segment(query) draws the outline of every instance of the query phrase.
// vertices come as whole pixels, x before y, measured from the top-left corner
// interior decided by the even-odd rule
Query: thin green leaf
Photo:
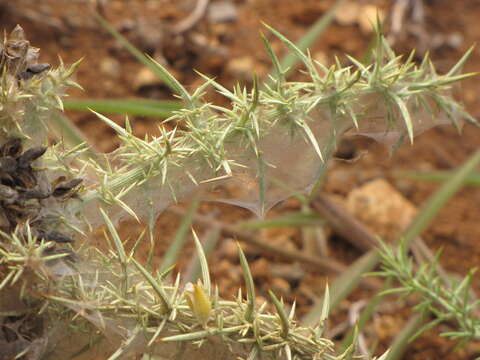
[[[207,260],[201,243],[195,231],[192,228],[192,232],[194,239],[196,248],[202,272],[202,277],[203,285],[207,293],[207,296],[210,297],[211,293],[211,283],[209,269]]]
[[[407,349],[410,339],[425,322],[425,315],[421,314],[417,314],[410,319],[406,325],[402,330],[395,338],[392,345],[390,347],[388,355],[385,358],[385,360],[400,360]]]
[[[263,33],[262,32],[261,37],[262,39],[265,47],[268,53],[273,65],[273,69],[270,74],[270,78],[267,78],[267,83],[271,81],[271,79],[274,79],[281,84],[285,82],[284,70],[282,68],[279,60],[276,54],[273,50],[270,43],[267,39]]]
[[[397,105],[401,113],[406,126],[409,138],[411,143],[413,144],[413,140],[414,136],[413,131],[413,125],[409,110],[403,100],[397,95],[393,93],[389,94],[393,99]]]
[[[220,238],[221,233],[218,228],[214,228],[205,235],[205,239],[203,243],[203,251],[207,258],[214,250]],[[187,274],[183,276],[184,281],[187,282],[195,283],[201,274],[202,270],[200,263],[199,256],[198,254],[195,254],[191,267]]]
[[[453,66],[447,74],[447,76],[453,76],[459,73],[470,56],[475,48],[475,45],[472,45],[456,64]]]
[[[75,99],[63,102],[66,110],[89,111],[90,109],[100,113],[115,114],[124,114],[149,117],[167,118],[172,115],[174,111],[180,110],[182,107],[182,103],[174,101],[157,101],[142,99],[105,99],[101,100],[95,99]]]
[[[289,331],[290,327],[289,323],[288,316],[285,311],[283,304],[280,301],[270,289],[268,292],[271,299],[274,305],[279,316],[282,329],[282,337],[285,338],[288,336]]]
[[[139,61],[147,67],[165,83],[172,91],[181,96],[184,101],[190,106],[194,106],[191,97],[184,87],[180,84],[176,78],[172,75],[162,66],[150,57],[142,53],[112,26],[101,16],[97,13],[95,13],[95,17],[99,23]]]
[[[162,284],[157,281],[150,273],[149,271],[145,269],[142,265],[132,258],[132,261],[137,268],[142,274],[148,282],[152,287],[155,292],[158,296],[163,306],[168,313],[172,310],[172,306],[168,297],[166,293],[162,287]]]
[[[293,46],[300,51],[304,55],[300,55],[295,49],[293,53],[288,53],[275,68],[275,72],[278,72],[278,69],[286,69],[285,76],[288,76],[295,68],[298,63],[298,55],[303,62],[305,56],[302,51],[305,51],[318,40],[326,29],[334,19],[335,12],[347,1],[345,0],[337,0],[323,16],[312,25],[302,38]],[[283,41],[284,37],[276,31],[272,32]],[[275,73],[270,73],[270,76],[275,76]],[[266,27],[272,30],[269,26]]]
[[[340,351],[346,351],[354,342],[355,332],[362,332],[367,324],[368,320],[372,317],[375,312],[375,310],[382,300],[384,296],[380,293],[378,293],[370,299],[357,320],[355,328],[351,329],[344,338],[340,346]],[[387,289],[391,287],[392,283],[392,279],[387,279],[383,285],[383,289]]]
[[[426,229],[437,214],[454,194],[460,189],[464,182],[471,173],[480,163],[480,151],[477,151],[462,165],[456,170],[454,175],[432,196],[431,196],[418,215],[414,219],[407,229],[403,236],[403,238],[407,246]]]
[[[126,255],[124,247],[119,235],[115,227],[108,216],[104,211],[102,208],[99,208],[105,223],[113,240],[119,259],[122,264],[126,264],[127,262],[127,255]]]
[[[310,62],[307,56],[304,52],[307,49],[301,49],[291,41],[282,34],[273,28],[268,25],[264,23],[264,26],[268,28],[273,34],[285,44],[287,45],[290,50],[292,54],[292,56],[296,56],[299,59],[306,65]],[[287,69],[286,72],[288,72],[288,67],[284,65],[282,60],[282,63],[280,67],[282,69]],[[288,61],[293,63],[291,64],[296,64],[296,61],[290,61],[292,60]]]
[[[181,250],[185,244],[187,239],[187,235],[192,223],[194,216],[198,209],[199,203],[198,199],[195,199],[190,206],[175,234],[175,235],[170,245],[163,258],[162,264],[160,267],[160,272],[161,272],[175,264],[179,255]]]
[[[246,287],[247,295],[247,310],[245,314],[246,321],[252,322],[254,318],[255,304],[255,287],[252,275],[249,267],[248,262],[242,249],[239,243],[237,243],[239,254],[240,263],[242,268],[243,273]]]
[[[450,179],[454,175],[454,171],[433,171],[431,172],[403,172],[398,174],[398,176],[403,177],[409,178],[415,180],[419,180],[437,182],[444,182]],[[472,172],[465,178],[464,183],[465,186],[480,186],[480,172]]]
[[[330,309],[333,309],[355,289],[360,281],[364,273],[372,270],[376,265],[380,259],[380,256],[376,250],[371,250],[356,261],[334,281],[330,289]],[[322,298],[315,302],[315,303],[307,314],[302,318],[301,323],[306,326],[315,326],[322,315],[324,307],[324,299]]]
[[[132,135],[127,131],[127,130],[113,121],[103,115],[92,110],[91,110],[98,118],[104,122],[114,130],[118,133],[117,134],[127,138]]]

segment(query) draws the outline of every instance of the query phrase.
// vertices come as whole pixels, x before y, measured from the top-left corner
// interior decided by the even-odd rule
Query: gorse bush
[[[417,336],[440,323],[455,321],[458,329],[442,332],[442,336],[454,339],[460,339],[463,344],[471,340],[480,340],[480,320],[478,316],[478,307],[479,301],[475,296],[472,287],[473,276],[477,269],[471,269],[467,276],[461,280],[454,279],[447,277],[443,274],[438,262],[440,256],[440,252],[432,263],[423,264],[416,270],[412,261],[407,255],[407,249],[402,243],[398,250],[394,251],[385,245],[381,248],[382,261],[382,271],[376,274],[385,277],[392,277],[398,280],[401,287],[386,290],[386,293],[396,293],[403,294],[416,293],[420,295],[422,301],[416,306],[418,311],[432,312],[436,317],[417,332]]]
[[[65,87],[75,84],[70,78],[78,64],[51,70],[47,64],[37,64],[38,49],[31,47],[18,26],[3,42],[1,47],[0,152],[0,230],[0,359],[22,358],[29,359],[105,358],[114,359],[147,354],[163,359],[345,359],[354,356],[354,344],[341,354],[337,352],[332,341],[322,337],[329,306],[327,289],[322,312],[315,327],[301,327],[295,319],[295,305],[288,311],[282,300],[270,292],[272,314],[267,312],[268,304],[257,306],[253,281],[245,256],[239,251],[247,292],[231,300],[223,300],[210,280],[206,259],[199,241],[194,237],[203,275],[200,281],[182,288],[178,276],[171,284],[167,279],[168,271],[160,273],[134,259],[134,251],[126,251],[115,225],[128,216],[145,221],[150,231],[157,216],[171,204],[196,194],[205,199],[237,204],[262,215],[278,202],[294,194],[314,192],[339,139],[351,130],[394,146],[405,139],[412,142],[415,135],[431,127],[448,121],[459,127],[462,118],[473,121],[450,95],[451,84],[468,76],[459,73],[470,51],[446,75],[438,75],[427,57],[419,66],[413,62],[413,55],[404,61],[394,53],[378,30],[372,65],[365,65],[350,57],[351,66],[343,67],[339,62],[328,68],[314,60],[273,29],[268,29],[302,60],[309,79],[303,82],[289,82],[267,40],[265,45],[275,67],[275,75],[262,85],[255,78],[252,89],[237,87],[230,91],[206,76],[204,84],[190,93],[160,65],[150,58],[150,64],[184,102],[184,108],[175,112],[167,121],[183,124],[170,132],[161,127],[161,136],[141,139],[134,136],[129,121],[123,128],[102,115],[97,116],[116,131],[122,142],[113,154],[94,154],[85,144],[70,148],[59,144],[48,146],[49,119],[61,110]],[[103,252],[89,245],[88,234],[99,225],[106,225],[109,251]],[[205,90],[211,86],[228,98],[232,106],[225,108],[203,101]]]
[[[122,145],[107,161],[109,165],[88,166],[102,186],[84,195],[85,204],[95,199],[114,206],[111,216],[117,219],[126,216],[119,208],[141,217],[149,216],[141,211],[148,203],[155,215],[173,202],[202,190],[205,198],[239,205],[261,215],[279,201],[299,192],[310,191],[321,176],[336,144],[343,134],[352,130],[394,146],[406,137],[412,142],[415,135],[435,125],[450,122],[458,126],[462,116],[468,116],[450,96],[450,84],[467,76],[458,74],[468,54],[446,75],[438,75],[427,57],[418,68],[412,60],[413,54],[403,63],[388,46],[382,36],[378,37],[374,64],[366,67],[351,57],[352,67],[343,67],[338,63],[327,69],[301,52],[283,36],[271,29],[303,62],[312,81],[306,82],[293,82],[287,81],[276,57],[266,41],[266,47],[276,68],[276,76],[262,86],[255,82],[250,92],[237,86],[231,92],[209,78],[192,95],[159,65],[150,60],[158,72],[185,103],[185,108],[177,112],[167,121],[183,123],[183,130],[163,131],[162,136],[147,141],[132,136],[129,122],[124,129],[99,114],[99,117],[113,128],[123,140]],[[213,86],[231,101],[231,108],[224,108],[201,101],[207,86]],[[229,195],[216,190],[233,185],[237,190]]]

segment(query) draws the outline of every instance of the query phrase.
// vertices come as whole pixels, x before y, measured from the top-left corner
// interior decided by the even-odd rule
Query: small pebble
[[[464,38],[462,34],[458,32],[455,32],[449,35],[448,34],[446,41],[449,46],[455,49],[461,47],[464,41]]]
[[[411,202],[404,198],[400,192],[384,179],[379,178],[369,182],[351,191],[348,195],[346,201],[347,208],[357,219],[361,221],[377,235],[385,239],[390,240],[396,238],[410,223],[415,216],[417,211],[415,206]]]
[[[337,10],[335,14],[335,19],[338,24],[344,26],[352,25],[356,23],[358,19],[361,5],[357,3],[353,2],[347,2]]]
[[[238,18],[238,14],[237,7],[230,1],[217,1],[219,2],[214,2],[209,5],[207,15],[208,20],[214,23],[235,22]]]
[[[103,58],[100,64],[100,71],[105,74],[107,75],[115,78],[119,76],[121,70],[121,66],[119,62],[119,61],[114,58],[110,57],[107,57]]]

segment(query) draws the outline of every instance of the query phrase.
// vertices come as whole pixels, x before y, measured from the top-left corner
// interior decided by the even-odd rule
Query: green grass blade
[[[405,177],[410,179],[417,180],[436,182],[444,182],[449,180],[455,173],[451,171],[434,171],[432,172],[403,172],[398,174],[399,177]],[[480,186],[480,172],[472,172],[466,177],[464,182],[464,186]]]
[[[430,198],[422,209],[409,226],[407,230],[401,238],[405,242],[405,246],[409,246],[414,239],[419,236],[424,229],[428,226],[436,215],[446,203],[462,185],[467,176],[480,164],[480,150],[472,155],[438,191]],[[331,288],[331,308],[333,309],[339,302],[347,297],[358,284],[363,274],[371,270],[377,265],[380,260],[380,254],[375,250],[371,250],[359,259],[334,282]],[[314,325],[320,317],[323,301],[321,298],[304,317],[301,322],[306,325]]]
[[[76,100],[69,100],[64,102],[64,109],[69,110],[86,111],[93,110],[97,112],[111,114],[124,114],[151,117],[166,118],[172,115],[173,112],[182,109],[182,103],[175,101],[160,101],[141,99],[105,99],[101,100],[91,99],[78,99]]]
[[[447,202],[462,186],[465,180],[480,163],[480,151],[477,151],[461,166],[455,172],[453,176],[446,182],[442,186],[433,196],[432,195],[422,209],[409,226],[403,237],[406,246],[409,246],[413,240],[417,237],[426,229],[437,214]]]
[[[191,97],[184,87],[162,66],[155,61],[150,57],[141,52],[112,26],[101,16],[99,14],[95,14],[96,20],[118,41],[141,63],[147,67],[167,85],[171,90],[182,98],[189,105],[193,105]]]
[[[333,309],[355,289],[365,273],[371,271],[376,266],[380,259],[379,253],[375,250],[371,250],[353,263],[353,264],[336,279],[330,288],[330,309]],[[321,299],[317,300],[312,308],[302,319],[302,325],[307,326],[315,326],[321,318],[324,305],[324,300],[323,297]]]
[[[187,239],[187,235],[191,226],[194,216],[197,211],[199,204],[199,200],[195,199],[190,206],[186,214],[183,218],[181,223],[177,230],[173,240],[172,241],[164,256],[162,264],[160,267],[159,271],[162,272],[169,268],[169,267],[174,266],[176,262],[181,250],[185,244]]]
[[[380,303],[384,295],[380,292],[373,297],[369,300],[366,306],[362,312],[356,324],[355,328],[350,329],[346,336],[344,338],[340,346],[340,352],[346,351],[353,343],[355,336],[355,332],[362,332],[364,329],[368,321],[372,316],[376,308]],[[391,287],[392,283],[392,279],[387,279],[384,284],[383,289],[387,289]]]
[[[318,20],[314,23],[303,37],[296,43],[296,47],[303,52],[307,50],[314,42],[318,40],[325,30],[331,23],[334,19],[335,12],[347,1],[345,0],[337,0],[333,6]],[[299,59],[295,53],[291,52],[283,58],[280,62],[279,68],[285,71],[285,76],[288,76],[295,68],[299,64]],[[269,75],[274,77],[279,69],[274,69]]]
[[[425,314],[421,313],[413,316],[402,330],[396,337],[390,347],[389,352],[385,359],[386,360],[397,360],[401,359],[407,348],[410,340],[415,333],[424,325],[426,318]]]

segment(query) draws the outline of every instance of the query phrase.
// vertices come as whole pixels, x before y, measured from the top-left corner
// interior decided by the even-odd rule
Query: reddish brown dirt
[[[251,69],[264,76],[270,65],[259,35],[262,30],[261,21],[266,22],[295,42],[329,8],[333,1],[306,0],[300,1],[279,0],[231,1],[239,16],[234,22],[216,23],[204,18],[196,25],[181,35],[172,35],[172,29],[191,12],[194,1],[105,0],[104,13],[109,22],[124,33],[139,49],[165,62],[182,83],[193,89],[201,82],[193,69],[217,78],[224,86],[229,87],[237,81],[250,82]],[[85,58],[75,77],[85,91],[71,91],[71,97],[114,98],[137,96],[166,99],[170,97],[165,86],[156,83],[137,88],[143,67],[96,23],[91,14],[89,1],[53,0],[0,0],[0,18],[2,26],[8,31],[17,23],[23,26],[32,44],[42,49],[41,61],[57,64],[59,55],[67,64]],[[372,179],[385,178],[418,207],[438,188],[437,184],[407,180],[396,175],[399,171],[451,169],[461,164],[480,145],[480,130],[468,125],[460,136],[452,127],[436,128],[418,137],[413,146],[405,145],[391,157],[383,146],[367,141],[352,141],[354,151],[368,150],[368,154],[353,163],[333,163],[327,180],[326,190],[344,197],[354,188]],[[414,48],[419,48],[419,59],[428,48],[439,71],[446,71],[480,35],[480,3],[475,0],[424,0],[424,22],[422,26],[412,24],[410,13],[395,43],[395,50],[405,53]],[[425,241],[432,250],[443,248],[442,263],[447,270],[462,275],[480,263],[480,189],[466,186],[441,212],[424,236]],[[273,288],[289,302],[296,298],[300,316],[308,311],[314,297],[322,293],[327,275],[299,266],[304,275],[299,281],[289,282],[272,273],[272,267],[290,264],[249,246],[248,253],[260,297],[265,296],[267,288]],[[340,20],[333,23],[310,50],[315,57],[328,62],[346,52],[358,58],[365,54],[372,34],[363,31],[357,23],[349,24]],[[213,275],[223,295],[230,296],[242,281],[233,243],[224,238],[211,258]],[[474,358],[475,348],[453,352],[454,343],[438,337],[438,331],[430,331],[410,346],[406,359],[461,359]],[[411,315],[404,305],[393,302],[379,314],[365,334],[371,342],[379,341],[383,350]],[[112,131],[90,114],[68,113],[99,151],[111,151],[117,144]],[[278,229],[261,232],[261,238],[279,247],[302,248],[301,231],[293,229]],[[156,253],[161,256],[180,221],[176,215],[167,212],[160,217]],[[248,212],[231,206],[202,204],[201,212],[217,214],[223,222],[231,224],[252,216]],[[347,264],[361,254],[340,238],[332,236],[328,244],[331,256]],[[478,78],[464,82],[458,95],[472,114],[480,114],[480,104],[477,100]],[[347,6],[377,6],[391,20],[394,2],[383,0],[352,1]],[[151,119],[135,119],[135,134],[155,133],[157,124]],[[296,200],[289,200],[275,208],[270,215],[300,209]],[[352,302],[371,296],[367,291],[360,291],[340,305],[341,310],[348,310]],[[466,67],[466,71],[479,71],[480,52],[476,49]],[[209,94],[214,102],[225,102],[217,96]],[[274,49],[285,50],[272,39]],[[188,263],[188,257],[184,256],[179,268]],[[340,310],[334,320],[345,319]],[[120,115],[111,117],[121,121]]]

